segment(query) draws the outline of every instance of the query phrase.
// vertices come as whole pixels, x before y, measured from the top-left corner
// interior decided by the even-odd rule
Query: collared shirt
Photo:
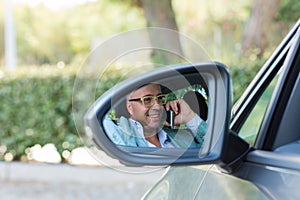
[[[130,118],[129,120],[136,129],[139,136],[147,145],[147,147],[156,147],[156,146],[145,139],[144,134],[143,128],[140,122],[134,120]],[[160,129],[157,134],[158,136],[159,141],[161,145],[161,147],[168,147],[172,148],[173,147],[171,143],[170,142],[169,138],[167,137],[167,133],[162,129]]]
[[[131,124],[135,127],[140,138],[141,139],[143,140],[146,145],[147,143],[147,147],[156,147],[156,146],[145,139],[144,135],[143,128],[140,122],[134,120],[130,118],[129,120]],[[161,147],[173,148],[174,147],[171,142],[171,140],[167,137],[167,133],[162,129],[160,129],[157,134],[158,134],[158,138],[161,145]],[[197,129],[199,126],[202,120],[197,114],[194,118],[187,123],[186,124],[187,127],[193,132],[197,131]]]

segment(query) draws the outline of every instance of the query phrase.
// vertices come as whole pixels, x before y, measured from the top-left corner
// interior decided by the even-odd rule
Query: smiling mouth
[[[160,119],[161,118],[161,114],[157,112],[153,113],[147,113],[147,117],[151,118],[152,119]]]
[[[153,114],[149,115],[150,114],[146,115],[151,118],[160,118],[160,114]]]

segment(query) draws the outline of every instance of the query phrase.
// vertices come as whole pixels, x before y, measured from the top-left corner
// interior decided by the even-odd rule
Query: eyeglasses
[[[127,100],[130,101],[137,101],[141,102],[144,106],[150,107],[154,105],[155,103],[155,99],[159,105],[163,105],[167,103],[167,95],[161,94],[162,95],[152,96],[145,96],[140,98],[132,99]]]

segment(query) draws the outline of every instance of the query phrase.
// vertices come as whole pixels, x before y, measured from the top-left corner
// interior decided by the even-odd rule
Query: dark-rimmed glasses
[[[127,100],[130,101],[135,101],[140,102],[145,106],[150,107],[154,105],[155,103],[155,99],[159,105],[163,105],[167,103],[167,95],[161,94],[160,95],[154,96],[145,96],[140,98],[132,99]]]

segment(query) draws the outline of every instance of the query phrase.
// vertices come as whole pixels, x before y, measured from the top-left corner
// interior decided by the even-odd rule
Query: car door
[[[232,174],[228,174],[224,173],[214,165],[197,166],[171,167],[163,178],[145,195],[144,199],[180,199],[184,198],[189,199],[267,199],[271,198],[280,199],[287,196],[292,199],[299,198],[297,188],[300,182],[300,147],[300,134],[299,119],[294,116],[300,115],[300,110],[298,105],[300,101],[300,85],[299,70],[300,66],[299,55],[299,22],[281,44],[262,68],[244,94],[234,108],[232,114],[231,130],[235,132],[252,146],[253,150],[245,159],[242,165],[237,171]]]
[[[298,116],[300,115],[300,78],[299,74],[300,64],[300,32],[299,23],[296,27],[262,69],[246,93],[240,101],[245,102],[239,104],[240,108],[236,108],[238,111],[232,120],[231,129],[253,146],[253,150],[245,157],[245,160],[240,168],[232,174],[235,177],[218,172],[218,170],[209,170],[196,197],[204,196],[205,191],[209,191],[213,188],[212,198],[221,199],[222,196],[228,199],[236,199],[240,198],[247,199],[260,199],[264,198],[279,199],[285,198],[294,199],[299,199],[299,193],[297,187],[300,183],[300,129]],[[228,182],[227,186],[220,188],[220,183]]]
[[[270,198],[275,199],[282,199],[283,197],[291,199],[299,199],[300,195],[297,188],[300,183],[300,128],[299,121],[300,109],[299,105],[300,95],[300,78],[299,74],[300,66],[300,31],[298,23],[286,47],[288,47],[288,52],[282,51],[279,62],[275,62],[274,67],[276,74],[269,82],[268,86],[263,91],[255,106],[247,116],[246,120],[239,126],[231,124],[236,129],[240,136],[244,138],[253,145],[253,151],[248,154],[243,165],[239,171],[234,174],[239,177],[251,181]],[[253,123],[254,119],[259,121],[258,126]],[[264,116],[259,119],[256,118],[260,116]],[[259,107],[261,109],[254,109]]]

